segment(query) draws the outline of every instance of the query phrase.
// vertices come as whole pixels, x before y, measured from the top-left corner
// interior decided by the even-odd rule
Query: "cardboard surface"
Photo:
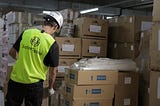
[[[147,28],[151,26],[152,17],[151,19],[151,17],[139,16],[124,16],[122,17],[114,18],[109,20],[110,24],[109,22],[109,36],[108,36],[110,40],[110,41],[115,42],[137,42],[140,38],[140,32],[146,30],[147,30]],[[150,21],[150,25],[149,23]]]
[[[65,98],[65,101],[63,106],[112,106],[112,100],[100,99],[78,99],[72,100],[69,98]]]
[[[106,70],[102,71],[99,70],[95,71],[80,71],[76,70],[68,69],[68,73],[67,78],[69,82],[70,83],[71,83],[79,85],[86,85],[101,84],[117,84],[118,78],[118,71],[114,70],[108,70],[104,71]]]
[[[135,86],[124,86],[116,85],[115,90],[115,103],[114,101],[115,105],[116,106],[138,106],[138,85],[134,87]]]
[[[81,51],[81,39],[79,38],[75,38],[61,37],[57,37],[55,38],[59,46],[59,52],[60,56],[67,56],[80,57]]]
[[[82,39],[82,51],[81,49],[82,53],[82,57],[89,56],[93,56],[91,57],[95,56],[102,57],[106,57],[107,53],[107,39],[101,40],[103,39],[99,40],[101,39]]]
[[[83,18],[79,18],[75,19],[73,23],[74,23],[75,26],[76,24],[76,35],[74,36],[83,37],[94,37],[107,38],[108,30],[108,21],[106,20],[99,19],[93,18],[81,17]]]
[[[153,21],[160,21],[160,14],[159,9],[160,11],[160,7],[159,4],[160,6],[160,1],[158,0],[154,0],[153,5]]]
[[[150,105],[148,106],[160,106],[160,72],[152,71],[150,73],[150,90],[149,95],[150,95],[149,99]]]
[[[118,84],[116,85],[127,86],[133,85],[131,86],[135,85],[133,86],[138,86],[139,78],[139,76],[137,72],[127,71],[128,72],[124,71],[126,72],[121,71],[119,72],[118,73]]]
[[[113,99],[114,95],[114,91],[115,85],[87,85],[79,86],[75,84],[66,84],[66,90],[65,88],[66,94],[66,96],[74,99],[94,99],[92,98],[96,99],[94,98],[105,99]]]

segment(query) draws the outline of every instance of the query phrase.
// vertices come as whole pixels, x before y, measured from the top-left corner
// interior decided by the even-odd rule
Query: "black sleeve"
[[[54,42],[54,43],[51,47],[49,51],[46,56],[45,55],[44,61],[43,61],[46,66],[55,67],[57,67],[59,63],[59,48],[57,42]]]
[[[22,39],[23,31],[22,33],[18,38],[15,43],[14,42],[13,48],[15,48],[17,52],[19,52],[20,44],[20,43]]]

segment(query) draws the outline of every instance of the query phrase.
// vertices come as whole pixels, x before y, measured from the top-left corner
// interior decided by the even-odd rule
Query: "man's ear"
[[[56,25],[55,27],[54,25],[54,30],[57,30],[58,29],[58,25]]]

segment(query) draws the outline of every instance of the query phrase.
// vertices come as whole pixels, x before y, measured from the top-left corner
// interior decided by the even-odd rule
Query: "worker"
[[[49,95],[53,95],[55,92],[53,88],[54,83],[56,78],[56,73],[59,60],[59,50],[58,45],[54,38],[52,36],[56,31],[60,29],[63,23],[63,18],[59,11],[53,11],[46,14],[45,13],[44,19],[44,23],[42,29],[43,30],[35,29],[27,29],[22,33],[13,46],[10,50],[9,53],[16,61],[13,67],[8,85],[8,91],[6,97],[6,103],[5,101],[6,106],[20,106],[22,105],[24,99],[25,106],[41,106],[42,102],[43,90],[43,81],[46,80],[46,77],[49,69],[49,71],[50,75],[48,93]]]

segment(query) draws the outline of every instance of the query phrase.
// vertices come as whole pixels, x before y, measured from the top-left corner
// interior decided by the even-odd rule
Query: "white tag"
[[[150,22],[142,21],[141,24],[141,31],[149,30],[152,26],[152,22]]]
[[[130,21],[131,24],[133,22],[133,18],[131,16],[129,21]]]
[[[159,76],[158,81],[157,87],[158,85],[157,90],[157,99],[160,99],[160,78]]]
[[[114,48],[117,48],[117,43],[114,43]]]
[[[131,100],[128,98],[126,99],[124,99],[124,106],[129,106],[131,104]]]
[[[115,22],[117,23],[118,22],[118,18],[115,18]]]
[[[131,46],[131,51],[135,50],[134,49],[134,46],[132,44]]]
[[[132,78],[130,77],[125,77],[124,85],[125,84],[131,84]]]
[[[96,46],[89,46],[89,53],[95,53],[99,54],[100,52],[100,47]]]
[[[98,32],[98,33],[102,32],[102,30],[101,26],[94,25],[90,25],[90,32]]]
[[[160,51],[160,29],[158,32],[158,51]]]
[[[145,37],[144,36],[144,32],[141,32],[141,38]]]
[[[71,68],[68,66],[58,66],[58,72],[64,72],[65,74],[65,68]]]
[[[73,52],[75,47],[73,46],[75,45],[67,44],[62,44],[62,51],[66,51]]]

